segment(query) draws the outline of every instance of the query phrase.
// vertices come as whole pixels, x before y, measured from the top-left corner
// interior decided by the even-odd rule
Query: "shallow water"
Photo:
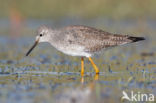
[[[126,32],[132,31],[140,34],[149,32],[149,35],[141,35],[147,37],[147,41],[142,41],[138,43],[129,44],[127,45],[114,48],[107,50],[98,55],[96,55],[93,59],[97,65],[100,69],[99,78],[95,74],[93,69],[86,57],[85,62],[85,73],[84,77],[81,77],[80,72],[80,57],[73,57],[62,54],[46,43],[41,44],[27,57],[25,57],[25,54],[32,45],[34,37],[30,35],[22,36],[16,39],[12,39],[9,35],[1,35],[0,38],[0,102],[2,103],[6,102],[9,103],[13,103],[20,102],[18,103],[42,102],[46,103],[51,102],[55,102],[64,103],[68,102],[73,103],[82,103],[89,102],[93,103],[95,102],[99,103],[108,102],[121,102],[122,92],[123,90],[129,93],[133,91],[136,93],[152,93],[156,96],[156,58],[155,53],[156,49],[155,44],[156,30],[153,23],[149,23],[149,28],[146,28],[146,30],[138,31],[140,30],[136,24],[131,23],[132,26],[126,25],[128,23],[123,21],[122,20],[121,24],[118,22],[114,24],[113,31],[119,29],[118,33],[121,28],[117,28],[115,25],[120,24],[122,27],[123,23],[126,29],[123,30],[124,34]],[[106,28],[113,25],[105,22]],[[98,27],[105,28],[100,26]],[[30,33],[31,29],[30,30],[28,33]]]

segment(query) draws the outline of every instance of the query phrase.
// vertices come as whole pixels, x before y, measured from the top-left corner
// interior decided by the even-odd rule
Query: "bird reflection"
[[[94,77],[94,81],[98,81],[99,79],[99,74],[95,74]],[[85,81],[84,77],[85,78],[84,74],[82,75],[81,76],[81,80],[80,80],[83,85]]]

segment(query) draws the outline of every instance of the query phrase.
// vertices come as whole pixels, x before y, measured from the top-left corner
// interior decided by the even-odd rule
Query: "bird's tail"
[[[127,38],[133,42],[136,42],[141,41],[146,39],[143,37],[134,37],[131,36]]]

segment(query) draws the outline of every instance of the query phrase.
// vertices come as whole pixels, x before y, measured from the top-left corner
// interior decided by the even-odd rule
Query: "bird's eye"
[[[40,37],[44,36],[42,35],[44,34],[40,34]]]

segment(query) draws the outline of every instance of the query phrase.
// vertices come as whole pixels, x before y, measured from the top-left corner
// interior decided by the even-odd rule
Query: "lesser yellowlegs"
[[[90,27],[84,26],[80,26],[76,25],[78,26],[69,26],[59,29],[52,29],[46,26],[41,26],[37,31],[36,41],[35,42],[31,49],[27,52],[26,56],[30,55],[29,54],[33,49],[39,42],[48,42],[58,50],[66,54],[73,56],[80,56],[81,58],[81,73],[83,76],[84,72],[84,57],[87,57],[91,63],[97,75],[99,72],[99,70],[93,61],[91,57],[95,54],[110,47],[114,47],[119,45],[123,45],[129,43],[145,40],[143,37],[134,37],[126,35],[114,34]]]

